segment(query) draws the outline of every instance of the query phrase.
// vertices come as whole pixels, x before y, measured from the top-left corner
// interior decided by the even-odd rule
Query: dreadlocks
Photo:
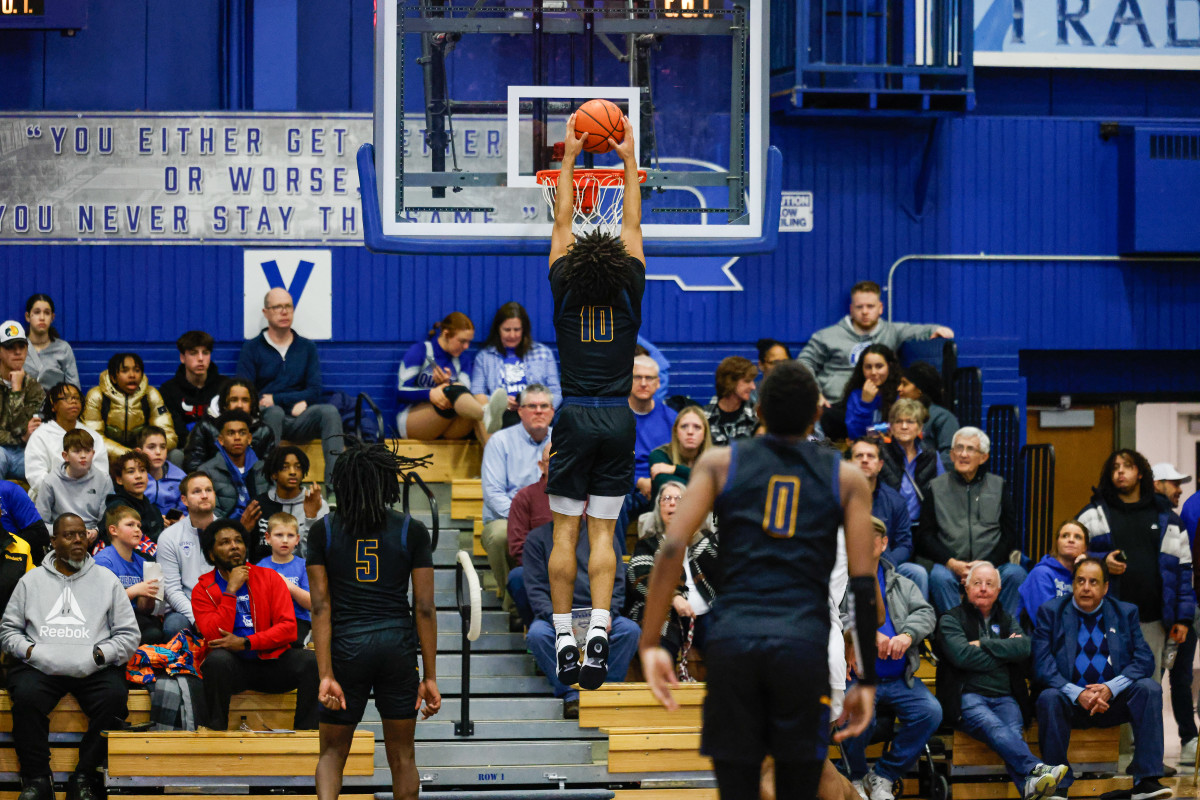
[[[354,537],[381,529],[385,524],[385,515],[389,508],[400,500],[402,471],[409,463],[383,443],[366,443],[348,434],[345,438],[345,447],[335,463],[331,478],[338,504],[337,513],[345,522],[347,532]]]
[[[590,297],[601,303],[612,303],[630,284],[630,272],[629,255],[622,240],[618,237],[609,235],[596,230],[579,237],[569,247],[563,259],[563,279],[568,287],[585,287]]]

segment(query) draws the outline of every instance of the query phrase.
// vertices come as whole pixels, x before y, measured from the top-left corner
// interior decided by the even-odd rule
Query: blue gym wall
[[[771,139],[785,154],[784,188],[814,192],[814,232],[781,235],[779,250],[769,256],[743,258],[733,269],[746,291],[686,293],[672,283],[652,281],[647,293],[644,333],[676,360],[675,388],[705,401],[711,392],[711,369],[723,354],[749,354],[754,339],[765,335],[797,343],[845,313],[847,287],[860,278],[885,282],[890,264],[905,255],[966,253],[1076,255],[1117,253],[1117,146],[1100,138],[1100,121],[1179,120],[1199,124],[1200,77],[1169,73],[977,69],[978,110],[968,116],[928,120],[773,116]],[[68,39],[55,32],[0,32],[0,108],[10,110],[371,110],[371,1],[255,0],[161,4],[145,0],[92,0],[87,29]],[[985,402],[1023,403],[1027,392],[1125,391],[1132,384],[1152,393],[1200,391],[1200,369],[1181,377],[1175,351],[1200,347],[1200,274],[1196,264],[1108,263],[939,263],[916,261],[899,268],[892,304],[897,319],[947,323],[959,333],[960,362],[985,367]],[[171,341],[183,329],[206,328],[223,343],[215,354],[222,369],[232,371],[241,332],[242,248],[206,246],[12,246],[0,248],[0,268],[6,289],[2,314],[18,316],[22,299],[36,290],[51,293],[59,303],[59,328],[77,347],[86,384],[118,346],[135,348],[146,356],[151,380],[162,381],[178,363]],[[552,340],[544,258],[377,257],[360,248],[334,247],[334,343],[321,345],[330,388],[366,388],[390,409],[399,354],[448,310],[463,310],[484,330],[498,304],[516,298],[531,310],[537,339]],[[1062,370],[1056,351],[1103,353]],[[923,153],[932,134],[927,189],[921,179]]]

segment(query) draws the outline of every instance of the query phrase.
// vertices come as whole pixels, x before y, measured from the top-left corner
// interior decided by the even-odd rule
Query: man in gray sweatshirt
[[[122,728],[128,712],[124,666],[139,644],[139,631],[133,610],[120,580],[111,571],[97,567],[88,553],[87,531],[80,516],[65,513],[54,525],[50,551],[39,568],[27,572],[17,585],[0,622],[0,648],[11,660],[7,685],[12,704],[13,738],[19,762],[22,789],[18,800],[54,800],[49,743],[49,714],[66,693],[72,694],[90,721],[80,744],[78,764],[67,785],[67,800],[96,800],[103,797],[99,771],[107,757],[102,731]]]
[[[834,403],[842,398],[846,382],[850,377],[861,353],[872,344],[883,344],[895,351],[906,341],[936,338],[954,338],[954,331],[947,327],[934,324],[895,323],[882,319],[883,307],[880,285],[871,281],[861,281],[853,286],[850,293],[850,313],[836,324],[819,330],[813,334],[797,358],[811,370],[817,379],[824,397],[828,403]]]
[[[191,602],[192,592],[200,576],[212,570],[199,545],[199,533],[215,519],[216,494],[211,477],[202,470],[187,475],[180,483],[180,495],[188,514],[166,529],[159,538],[156,557],[163,570],[166,603],[168,608],[163,625],[164,634],[171,638],[182,629],[194,626],[195,619]]]

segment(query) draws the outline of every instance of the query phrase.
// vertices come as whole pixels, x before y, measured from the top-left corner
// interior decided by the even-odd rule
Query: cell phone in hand
[[[1122,563],[1127,563],[1127,553],[1123,550],[1119,550],[1115,552],[1114,558]]]

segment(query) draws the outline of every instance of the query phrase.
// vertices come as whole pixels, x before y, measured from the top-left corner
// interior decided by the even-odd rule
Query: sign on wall
[[[1058,0],[1054,2],[1026,0],[976,0],[975,7],[974,65],[981,66],[1046,67],[1080,67],[1114,69],[1200,69],[1200,3],[1195,0]]]
[[[221,114],[217,115],[16,113],[0,115],[0,242],[67,243],[138,243],[238,244],[282,241],[298,244],[356,244],[362,242],[362,220],[355,153],[360,144],[371,139],[370,115]]]
[[[293,329],[302,336],[317,340],[332,340],[332,252],[326,249],[282,249],[272,250],[248,249],[244,252],[244,338],[251,339],[268,326],[264,313],[264,298],[268,291],[275,288],[286,289],[293,299]]]

